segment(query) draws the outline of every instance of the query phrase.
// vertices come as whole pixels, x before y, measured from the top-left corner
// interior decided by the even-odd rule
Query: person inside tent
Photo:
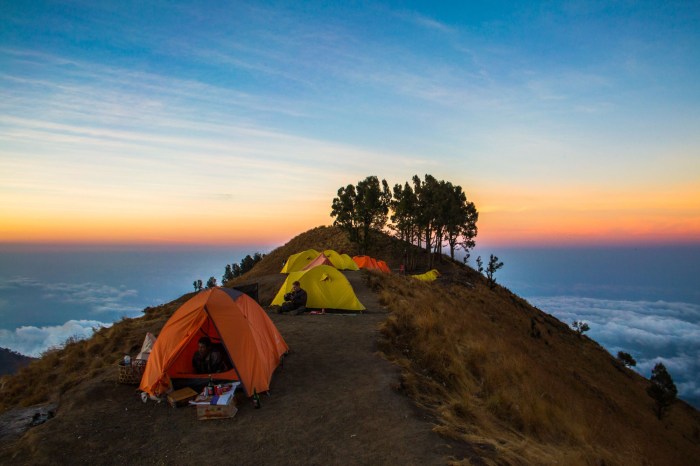
[[[209,337],[200,337],[198,344],[198,349],[193,356],[192,363],[195,373],[202,374],[209,374],[223,372],[225,369],[225,364],[223,356],[220,351],[212,347],[212,343]]]
[[[285,301],[279,309],[278,313],[292,312],[292,313],[297,315],[306,311],[307,294],[306,291],[301,288],[299,280],[292,283],[292,291],[284,295]]]

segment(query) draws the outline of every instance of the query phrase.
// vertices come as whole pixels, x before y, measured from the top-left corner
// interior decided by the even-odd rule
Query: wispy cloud
[[[211,187],[230,185],[234,174],[237,191],[257,192],[262,200],[272,196],[273,191],[260,186],[278,186],[274,198],[292,201],[305,199],[314,192],[324,196],[337,189],[338,170],[353,176],[366,176],[366,167],[371,164],[379,170],[411,162],[405,155],[300,135],[260,123],[250,112],[267,112],[301,117],[304,106],[276,97],[262,97],[204,83],[94,64],[28,51],[2,49],[3,53],[21,57],[54,77],[50,80],[24,76],[15,71],[0,74],[0,80],[9,83],[0,106],[0,138],[5,147],[0,180],[4,188],[17,192],[41,194],[54,193],[54,201],[72,202],[76,197],[82,198],[81,204],[93,201],[96,209],[123,204],[139,199],[137,207],[149,206],[173,210],[172,198],[187,199],[193,203],[211,195]],[[35,197],[18,197],[15,208],[31,212],[38,204]],[[209,165],[217,170],[202,170]]]
[[[415,11],[401,11],[396,13],[396,16],[417,26],[433,31],[452,34],[456,32],[455,28],[448,25],[435,19]]]

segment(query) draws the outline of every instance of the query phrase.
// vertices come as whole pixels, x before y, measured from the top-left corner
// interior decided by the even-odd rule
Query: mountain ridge
[[[304,316],[296,319],[270,314],[293,349],[283,369],[274,376],[270,401],[260,413],[276,412],[281,418],[283,436],[244,406],[231,424],[201,425],[178,410],[165,410],[135,401],[133,389],[116,384],[114,363],[123,353],[136,353],[146,331],[157,333],[172,312],[193,294],[187,294],[169,303],[145,310],[142,318],[124,320],[84,341],[76,341],[48,354],[3,383],[1,409],[53,400],[59,405],[55,418],[11,442],[0,443],[0,460],[17,459],[33,454],[32,460],[41,464],[57,446],[55,436],[78,448],[80,442],[60,436],[58,428],[88,439],[92,447],[115,453],[110,443],[120,435],[134,442],[138,439],[123,424],[137,421],[121,410],[125,408],[165,429],[164,419],[181,428],[218,434],[230,428],[251,443],[244,447],[249,461],[278,462],[285,457],[261,437],[250,436],[242,427],[261,429],[298,456],[281,463],[319,464],[336,461],[354,464],[391,463],[391,451],[405,446],[411,453],[403,457],[404,463],[412,459],[431,464],[697,464],[700,454],[700,415],[682,400],[674,404],[666,418],[657,420],[645,391],[648,381],[620,364],[597,343],[572,331],[568,326],[500,286],[490,287],[485,278],[470,268],[445,258],[433,262],[443,275],[437,282],[423,283],[402,275],[365,272],[348,274],[357,293],[372,304],[364,316]],[[284,280],[279,271],[286,256],[304,249],[333,249],[353,255],[359,252],[340,229],[320,226],[299,235],[267,255],[252,270],[226,286],[258,283],[261,302],[267,304]],[[385,260],[397,270],[408,246],[378,233],[375,246],[366,253]],[[169,446],[158,433],[148,430],[157,438],[153,447],[118,453],[111,461],[145,458],[147,463],[163,461]],[[357,363],[334,346],[349,318],[354,330],[344,343],[359,348]],[[343,460],[346,449],[345,443],[360,436],[367,454]],[[336,384],[348,383],[334,358],[356,371],[354,389],[342,389]],[[87,401],[96,395],[111,401],[100,403],[115,419],[101,419]],[[183,460],[194,457],[197,448],[179,443],[173,447]],[[426,253],[415,250],[417,273],[431,263]],[[28,396],[21,393],[21,380],[34,380],[38,388]],[[377,389],[365,391],[362,368],[366,366]],[[109,433],[97,437],[70,419]],[[393,407],[379,418],[377,414],[383,405]],[[381,423],[393,413],[401,414],[390,423]],[[317,427],[326,422],[331,433]],[[40,392],[48,384],[56,390]],[[416,408],[406,407],[408,399]]]

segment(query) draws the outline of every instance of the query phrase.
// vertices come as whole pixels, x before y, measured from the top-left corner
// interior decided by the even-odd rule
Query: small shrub
[[[494,276],[497,271],[504,266],[504,263],[498,259],[499,258],[491,253],[488,265],[486,269],[487,278],[489,287],[494,288],[496,284],[496,280]]]
[[[629,353],[621,351],[619,351],[617,355],[617,359],[623,364],[627,367],[632,367],[636,366],[636,361]]]
[[[586,332],[590,330],[590,327],[586,322],[578,320],[572,322],[572,327],[576,332],[579,336]]]

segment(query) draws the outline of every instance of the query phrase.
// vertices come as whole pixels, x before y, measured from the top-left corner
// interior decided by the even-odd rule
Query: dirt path
[[[38,464],[190,464],[201,461],[210,464],[443,464],[455,452],[448,442],[431,431],[432,423],[409,400],[391,389],[399,380],[396,368],[376,354],[377,327],[387,315],[364,283],[359,272],[347,274],[360,300],[369,309],[361,315],[328,314],[295,316],[270,314],[292,350],[273,378],[270,395],[262,397],[263,409],[256,410],[247,402],[241,405],[235,419],[198,422],[193,408],[174,409],[164,404],[142,403],[133,387],[116,384],[111,372],[70,392],[54,419],[31,430],[17,443],[0,448],[0,463],[16,462]]]

